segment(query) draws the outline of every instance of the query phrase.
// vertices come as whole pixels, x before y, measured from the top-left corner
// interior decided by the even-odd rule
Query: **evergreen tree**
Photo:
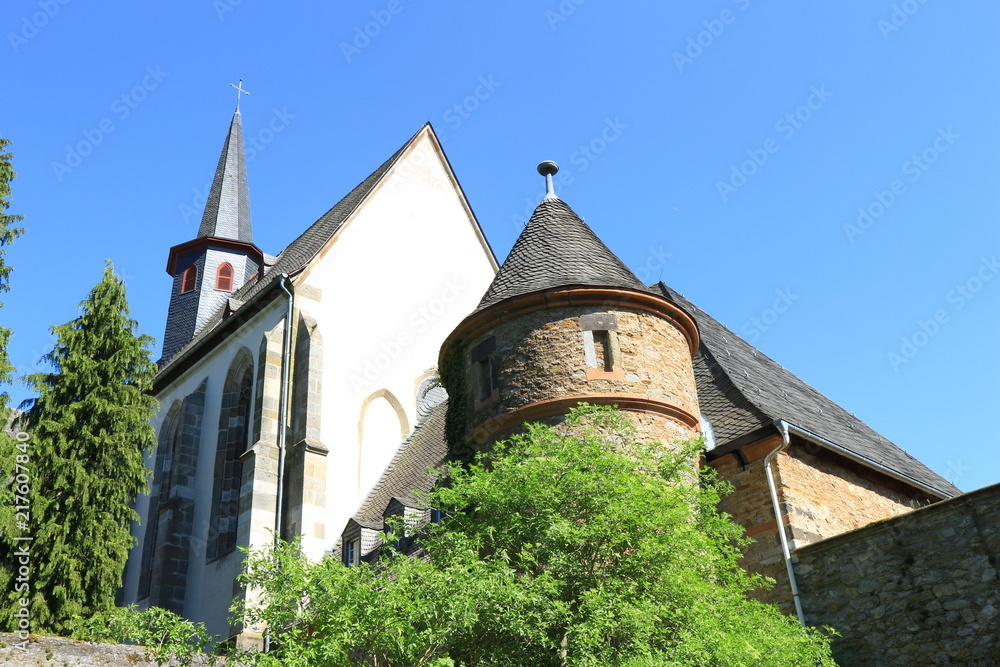
[[[52,328],[57,338],[54,350],[45,357],[55,370],[27,378],[39,395],[26,403],[28,410],[26,431],[30,436],[30,513],[31,545],[30,606],[32,631],[66,632],[73,617],[86,617],[112,607],[131,545],[130,521],[139,517],[132,507],[137,494],[149,490],[143,454],[153,448],[156,436],[149,422],[156,409],[156,400],[148,394],[156,369],[150,358],[151,337],[136,335],[137,323],[130,318],[124,285],[108,262],[102,278],[81,305],[81,316],[66,324]],[[11,594],[6,605],[10,608],[23,593]]]
[[[11,416],[8,406],[9,396],[3,386],[11,382],[14,369],[7,352],[7,347],[12,331],[9,327],[0,326],[0,534],[9,535],[15,518],[15,466],[17,453],[15,440],[5,431]],[[5,151],[10,141],[0,136],[0,293],[9,290],[9,275],[12,269],[4,260],[4,247],[13,242],[25,230],[14,226],[24,217],[5,213],[10,205],[10,183],[16,175],[12,167],[11,154]],[[3,593],[10,591],[6,571],[0,571],[0,584],[4,584]],[[3,563],[8,568],[14,567],[8,558]],[[0,546],[0,553],[6,554],[7,550]]]
[[[12,155],[4,151],[11,141],[0,136],[0,292],[9,291],[9,274],[12,269],[4,262],[5,246],[13,242],[25,230],[12,226],[21,221],[23,216],[4,213],[10,207],[10,182],[17,175],[13,170],[11,161]],[[7,353],[7,344],[12,333],[9,328],[0,326],[0,385],[9,383],[14,370]],[[7,403],[10,396],[4,391],[0,391],[0,426],[7,424]]]

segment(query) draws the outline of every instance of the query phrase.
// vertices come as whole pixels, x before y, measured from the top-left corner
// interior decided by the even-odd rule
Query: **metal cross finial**
[[[238,84],[234,84],[230,83],[229,85],[237,89],[238,93],[237,94],[237,110],[239,109],[240,97],[241,94],[245,94],[249,95],[250,93],[242,88],[242,79],[240,79]]]

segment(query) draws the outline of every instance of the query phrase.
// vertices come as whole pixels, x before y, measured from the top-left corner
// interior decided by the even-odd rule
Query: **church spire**
[[[207,200],[202,221],[196,238],[171,247],[167,264],[167,273],[173,277],[173,283],[164,339],[162,361],[167,361],[192,340],[232,294],[264,270],[264,254],[253,244],[244,147],[240,112],[238,107],[231,121]],[[238,94],[247,92],[239,89]]]
[[[198,233],[198,238],[208,237],[232,240],[248,243],[253,243],[245,155],[240,111],[237,107],[227,134],[207,200],[204,213]]]

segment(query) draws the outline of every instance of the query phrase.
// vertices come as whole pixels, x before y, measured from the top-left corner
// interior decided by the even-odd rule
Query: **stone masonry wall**
[[[147,656],[146,651],[141,646],[92,643],[57,637],[34,635],[25,640],[14,634],[0,633],[0,664],[29,667],[45,666],[60,667],[154,667],[158,664]],[[196,667],[210,664],[209,656],[196,656],[191,664]],[[226,667],[226,658],[218,657],[215,663],[215,667]],[[165,667],[174,667],[180,663],[172,659]]]
[[[500,393],[498,399],[476,409],[470,400],[467,423],[470,429],[530,403],[579,395],[616,393],[653,398],[671,404],[697,417],[699,412],[690,351],[684,335],[669,321],[649,314],[617,308],[585,307],[572,308],[558,307],[526,314],[514,320],[497,325],[470,342],[469,349],[495,335]],[[614,313],[617,320],[617,368],[624,372],[619,379],[588,379],[584,337],[579,316],[596,313]],[[647,435],[665,441],[691,437],[693,433],[669,419],[658,417],[637,420],[641,432],[657,421],[659,426]],[[472,366],[468,364],[467,387],[476,387]]]
[[[786,454],[778,457],[777,465],[782,497],[792,518],[790,525],[793,548],[801,546],[862,527],[876,521],[906,513],[931,501],[925,493],[825,450],[811,443],[795,439]]]
[[[790,546],[793,549],[907,512],[926,501],[925,495],[877,472],[861,468],[858,464],[794,437],[792,445],[776,457],[772,470]],[[747,570],[773,578],[777,582],[772,589],[757,592],[756,596],[766,601],[779,604],[786,613],[794,611],[764,467],[764,458],[782,443],[779,435],[772,435],[742,448],[743,463],[735,452],[710,462],[722,478],[734,485],[734,492],[723,500],[719,508],[729,514],[746,529],[746,534],[756,541],[745,550],[741,563]]]
[[[742,452],[747,461],[744,466],[735,453],[711,461],[710,465],[715,468],[721,478],[733,485],[734,491],[723,499],[718,509],[728,514],[745,529],[747,535],[755,541],[745,550],[740,564],[750,572],[762,574],[775,580],[776,584],[772,589],[756,591],[755,597],[771,603],[779,603],[785,613],[793,611],[792,600],[789,590],[769,490],[764,471],[764,457],[782,443],[780,436],[775,435],[761,440],[743,448]],[[785,514],[786,524],[789,517]]]
[[[994,485],[795,550],[796,575],[808,623],[831,625],[843,635],[834,641],[834,655],[843,667],[862,665],[952,665],[1000,665],[1000,578],[1000,485]]]

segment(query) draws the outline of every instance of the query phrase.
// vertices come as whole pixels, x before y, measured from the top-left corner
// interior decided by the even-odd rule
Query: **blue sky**
[[[966,491],[1000,481],[1000,451],[995,423],[1000,403],[1000,215],[1000,5],[989,1],[857,0],[820,4],[727,0],[697,3],[561,1],[471,3],[380,0],[346,3],[180,0],[170,3],[88,3],[77,0],[7,0],[2,10],[5,100],[0,127],[14,154],[13,207],[29,231],[8,251],[12,285],[0,317],[16,331],[9,353],[20,372],[31,372],[52,343],[47,327],[70,320],[109,257],[126,280],[133,312],[143,332],[162,339],[170,281],[164,269],[169,247],[192,238],[232,112],[238,78],[252,94],[242,102],[255,241],[274,255],[428,121],[433,123],[492,246],[502,261],[544,187],[534,165],[546,158],[562,164],[560,194],[625,262],[649,282],[661,279]],[[371,270],[392,272],[374,257]]]

